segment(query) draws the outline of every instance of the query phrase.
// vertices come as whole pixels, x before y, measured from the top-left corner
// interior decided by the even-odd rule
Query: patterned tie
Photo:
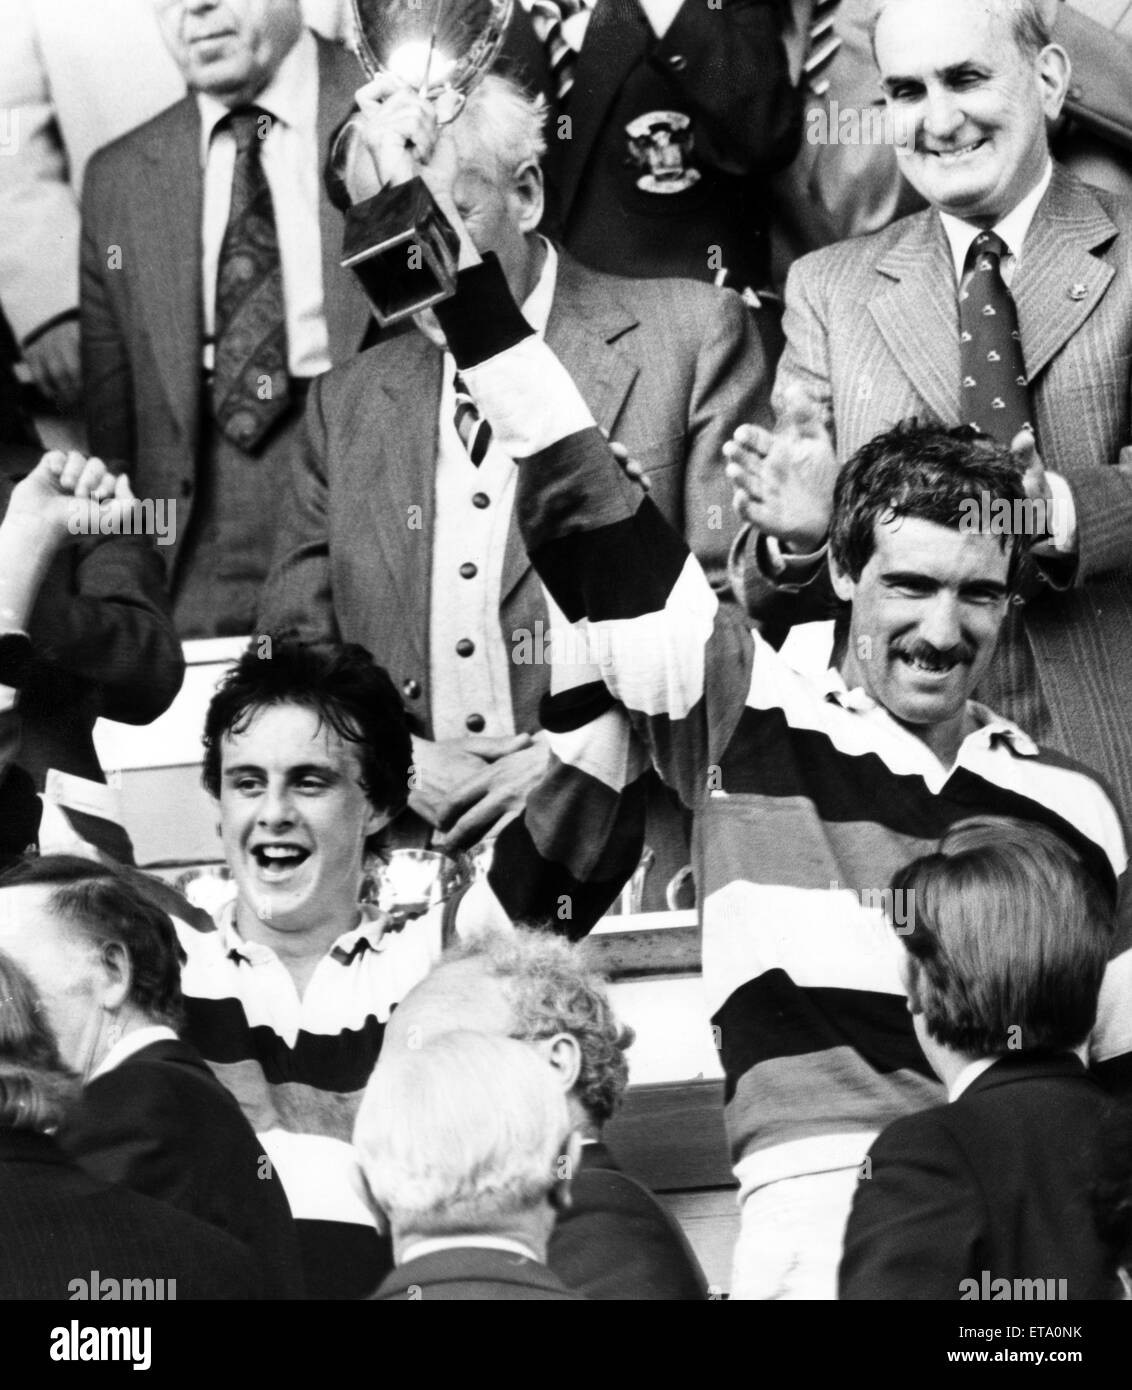
[[[454,379],[456,398],[454,417],[457,432],[473,464],[478,467],[486,456],[492,437],[490,424],[480,413],[461,376],[457,373]]]
[[[255,106],[235,110],[225,120],[237,143],[229,217],[218,262],[215,320],[215,363],[211,386],[213,416],[224,434],[242,449],[253,452],[289,405],[288,353],[282,269],[272,197],[260,160],[261,142],[270,128],[270,115]]]
[[[1007,446],[1021,429],[1033,429],[1031,403],[1015,303],[1001,275],[1001,261],[1009,252],[1004,242],[993,232],[982,232],[976,237],[968,253],[959,298],[961,385],[961,418]]]
[[[843,44],[835,31],[835,21],[841,0],[817,0],[812,11],[807,56],[803,65],[803,72],[810,91],[817,97],[823,97],[829,92],[830,82],[824,74]]]
[[[559,105],[564,103],[574,83],[574,70],[578,55],[565,37],[563,23],[586,8],[584,0],[531,0],[530,12],[537,20],[536,29],[547,51],[552,83]]]

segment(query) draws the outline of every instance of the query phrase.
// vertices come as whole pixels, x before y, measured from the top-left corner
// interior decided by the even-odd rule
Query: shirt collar
[[[964,740],[960,752],[970,747],[990,749],[997,740],[1005,741],[1016,755],[1027,757],[1038,756],[1039,749],[1032,739],[1016,724],[976,701],[968,700],[968,708],[976,722],[976,727]],[[819,690],[824,698],[851,713],[866,714],[876,711],[882,713],[895,724],[890,714],[860,686],[850,689],[837,668],[830,667],[819,684]]]
[[[1053,171],[1052,160],[1047,158],[1045,172],[1037,184],[993,229],[1006,244],[1017,265],[1020,260],[1024,242],[1037,210],[1051,182]],[[972,241],[984,230],[941,210],[940,216],[951,249],[957,284],[961,281]]]
[[[90,1075],[88,1082],[112,1070],[133,1054],[159,1041],[177,1041],[177,1034],[170,1027],[163,1025],[147,1025],[130,1032],[111,1047],[101,1062]]]
[[[359,904],[360,918],[358,924],[337,938],[327,954],[336,955],[341,959],[350,959],[362,944],[370,950],[380,950],[386,927],[385,919],[378,909],[367,904]],[[261,952],[275,958],[277,953],[263,943],[245,941],[235,924],[238,899],[233,899],[224,905],[216,914],[214,919],[224,952],[227,956],[239,958],[252,963]]]
[[[977,1078],[994,1065],[998,1058],[994,1057],[984,1057],[976,1060],[968,1064],[958,1075],[951,1084],[948,1095],[949,1103],[957,1100],[970,1086]]]
[[[556,249],[545,237],[539,236],[545,251],[545,260],[538,280],[522,306],[523,316],[539,337],[544,337],[549,319],[556,287],[558,260]]]
[[[470,1248],[491,1249],[514,1254],[538,1263],[542,1263],[534,1251],[522,1242],[510,1238],[468,1234],[429,1238],[413,1242],[401,1252],[400,1265],[414,1259],[445,1250]]]
[[[268,84],[254,99],[254,105],[261,107],[284,126],[313,129],[316,120],[318,96],[318,71],[317,48],[312,32],[304,29]],[[218,124],[229,114],[230,108],[209,93],[197,92],[196,98],[202,121],[202,148],[205,155]]]

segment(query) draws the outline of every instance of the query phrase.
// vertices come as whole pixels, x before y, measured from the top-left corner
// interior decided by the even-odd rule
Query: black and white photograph
[[[13,1302],[11,1352],[34,1375],[74,1361],[171,1377],[210,1366],[184,1302],[233,1303],[207,1325],[255,1338],[228,1365],[286,1375],[289,1345],[338,1337],[341,1302],[683,1301],[808,1304],[751,1326],[772,1366],[811,1354],[864,1369],[904,1304],[903,1347],[924,1370],[983,1363],[1105,1367],[1110,1305],[1132,1296],[1132,0],[0,0],[0,1300]]]

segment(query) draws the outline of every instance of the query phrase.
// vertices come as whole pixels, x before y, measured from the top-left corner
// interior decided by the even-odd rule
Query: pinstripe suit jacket
[[[1033,651],[1052,722],[1052,745],[1108,775],[1127,817],[1132,810],[1132,632],[1132,202],[1087,187],[1058,167],[1034,219],[1013,281],[1027,369],[1031,379],[1040,451],[1047,467],[1064,475],[1074,492],[1080,552],[1075,566],[1048,571],[1045,592],[1025,610],[1025,635]],[[908,416],[950,424],[959,421],[958,304],[950,250],[938,212],[927,210],[873,235],[826,248],[795,263],[789,278],[784,326],[788,342],[776,377],[776,400],[788,383],[798,382],[823,405],[841,462],[877,433]],[[748,546],[749,575],[755,547]]]

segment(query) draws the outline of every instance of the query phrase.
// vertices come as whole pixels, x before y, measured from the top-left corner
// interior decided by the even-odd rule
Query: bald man
[[[457,1029],[516,1037],[532,1043],[554,1070],[565,1092],[571,1125],[582,1137],[581,1165],[572,1182],[570,1207],[560,1213],[549,1247],[548,1266],[570,1288],[597,1300],[704,1300],[707,1283],[679,1226],[647,1189],[619,1169],[602,1140],[602,1127],[621,1101],[629,1077],[625,1053],[634,1033],[617,1022],[601,977],[587,969],[577,948],[545,932],[519,931],[474,937],[450,951],[396,1009],[386,1029],[383,1056],[398,1048],[418,1049],[437,1036]]]

